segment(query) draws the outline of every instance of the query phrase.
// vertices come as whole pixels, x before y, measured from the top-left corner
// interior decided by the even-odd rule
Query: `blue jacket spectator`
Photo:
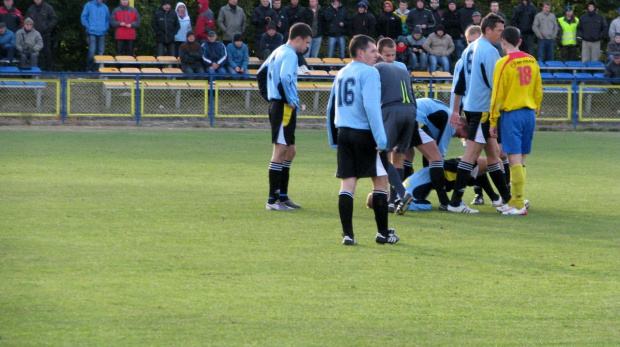
[[[0,60],[5,62],[9,62],[14,59],[14,56],[16,48],[16,42],[14,33],[7,28],[5,22],[0,22]]]
[[[248,75],[249,51],[247,45],[243,42],[241,34],[235,34],[233,41],[227,47],[227,69],[229,74],[234,75]]]
[[[203,63],[205,64],[206,72],[210,74],[226,74],[227,50],[223,43],[217,40],[217,34],[213,31],[209,31],[208,36],[208,40],[201,46],[203,57]]]
[[[102,3],[102,0],[93,0],[86,3],[81,14],[81,23],[86,29],[86,33],[91,35],[102,36],[106,34],[110,25],[110,12],[108,7]]]

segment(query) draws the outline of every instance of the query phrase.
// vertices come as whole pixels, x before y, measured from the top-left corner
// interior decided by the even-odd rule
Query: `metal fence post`
[[[135,108],[136,124],[140,125],[140,120],[141,114],[140,109],[141,111],[141,96],[140,79],[139,75],[135,75],[135,97],[136,101],[135,104]]]
[[[67,112],[67,81],[66,74],[63,73],[61,76],[61,122],[64,124],[66,120]]]
[[[572,114],[573,128],[576,129],[578,122],[578,92],[579,88],[575,78],[574,77],[571,83],[571,87],[573,95],[572,101],[573,105],[572,110]]]
[[[214,122],[214,104],[215,100],[214,93],[214,86],[213,75],[209,75],[209,97],[208,95],[209,101],[209,111],[208,109],[209,122],[210,126],[213,126]]]

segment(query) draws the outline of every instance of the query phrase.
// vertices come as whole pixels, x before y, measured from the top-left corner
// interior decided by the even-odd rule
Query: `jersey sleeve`
[[[282,85],[286,98],[290,106],[295,105],[297,108],[299,105],[299,100],[297,92],[297,56],[294,54],[287,54],[284,58],[280,70],[280,82]]]
[[[337,83],[334,81],[328,101],[327,110],[326,109],[327,127],[328,139],[329,143],[332,148],[337,148],[337,135],[338,131],[335,125],[336,107],[336,99],[335,101],[336,93],[335,91]]]
[[[369,124],[377,145],[377,149],[381,150],[385,150],[387,145],[387,140],[384,127],[382,114],[380,106],[381,104],[381,90],[380,77],[379,72],[373,68],[368,70],[369,72],[364,77],[365,81],[361,82],[364,87],[361,91],[362,95],[363,106],[367,114]]]

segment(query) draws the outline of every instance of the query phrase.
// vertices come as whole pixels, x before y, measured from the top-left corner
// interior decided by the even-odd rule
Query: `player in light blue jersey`
[[[289,33],[289,38],[286,44],[279,47],[269,56],[259,70],[259,76],[267,68],[266,86],[269,103],[269,116],[271,127],[273,150],[269,168],[269,192],[266,210],[290,210],[301,207],[288,197],[289,174],[292,161],[296,154],[295,139],[296,117],[299,104],[299,98],[297,92],[297,72],[298,62],[297,53],[304,53],[308,48],[313,35],[310,27],[302,22],[292,26]]]
[[[471,209],[462,202],[462,197],[475,162],[484,148],[488,164],[488,172],[505,203],[510,200],[510,192],[506,183],[499,156],[499,147],[496,139],[490,137],[489,130],[489,115],[492,86],[492,79],[495,63],[500,59],[497,49],[492,45],[498,42],[504,27],[504,21],[500,16],[490,13],[483,20],[481,24],[482,36],[465,49],[461,58],[463,62],[463,72],[459,74],[454,93],[463,96],[463,106],[468,124],[467,149],[458,167],[456,182],[452,197],[447,211],[459,213],[478,213],[478,210]],[[455,126],[459,115],[455,96],[450,122]],[[464,89],[459,90],[463,76],[465,81]]]
[[[453,115],[456,111],[457,120],[460,113],[460,108],[462,104],[462,97],[465,93],[465,78],[463,68],[464,64],[463,59],[459,58],[455,65],[454,69],[451,98],[450,99],[450,108]],[[477,25],[471,25],[466,29],[465,34],[466,41],[468,46],[482,35],[481,27]],[[457,88],[459,89],[459,93],[456,93]],[[457,106],[455,109],[455,105]]]
[[[377,49],[383,60],[386,63],[392,64],[401,68],[405,70],[408,76],[409,73],[405,64],[396,60],[396,44],[393,39],[387,37],[380,39],[377,43]]]
[[[455,137],[467,137],[467,126],[465,120],[461,119],[456,128],[451,125],[449,121],[450,117],[450,110],[445,104],[438,100],[427,98],[421,98],[416,100],[417,104],[416,123],[414,129],[411,145],[420,151],[429,163],[429,172],[431,181],[437,193],[440,203],[440,210],[446,210],[449,200],[445,187],[444,170],[444,159],[452,138]]]
[[[387,156],[386,152],[387,142],[381,111],[381,87],[379,71],[373,67],[378,55],[375,42],[370,36],[357,35],[350,41],[349,50],[353,61],[339,71],[334,81],[327,108],[327,127],[330,146],[337,148],[337,157],[338,165],[336,175],[341,181],[338,206],[343,233],[343,245],[357,245],[354,235],[352,222],[355,190],[359,178],[371,177],[373,185],[373,194],[374,212],[377,229],[375,241],[380,244],[395,244],[400,238],[388,227],[388,202]]]

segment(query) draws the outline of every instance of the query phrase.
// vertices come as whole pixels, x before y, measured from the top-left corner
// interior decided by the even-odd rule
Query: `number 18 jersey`
[[[537,115],[542,99],[542,82],[540,74],[539,66],[535,58],[523,52],[514,52],[506,55],[497,62],[495,68],[493,76],[493,89],[491,98],[490,121],[490,126],[496,126],[501,111],[512,111],[525,108],[536,110]]]

